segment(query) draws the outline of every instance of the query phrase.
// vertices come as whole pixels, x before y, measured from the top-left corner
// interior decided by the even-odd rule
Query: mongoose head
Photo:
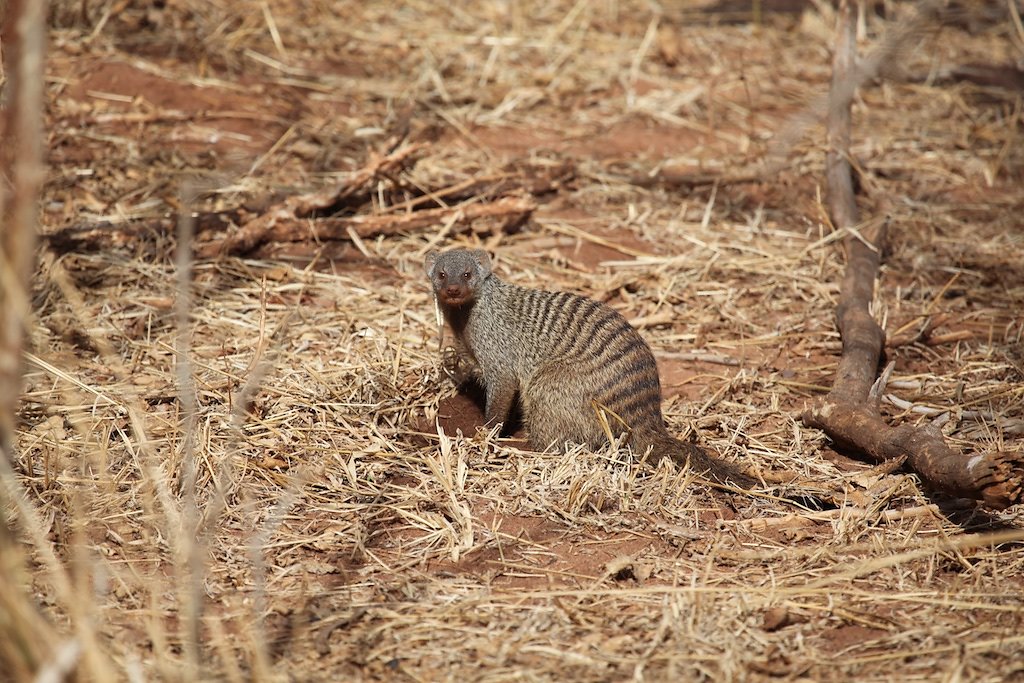
[[[425,269],[430,280],[439,303],[446,306],[460,307],[474,301],[479,287],[492,271],[488,254],[482,249],[455,249],[445,252],[430,251],[425,258]]]

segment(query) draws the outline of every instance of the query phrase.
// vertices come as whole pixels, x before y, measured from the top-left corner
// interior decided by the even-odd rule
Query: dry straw
[[[326,4],[183,2],[154,7],[89,0],[52,7],[45,121],[49,173],[42,197],[42,257],[33,281],[26,371],[9,469],[0,586],[0,655],[15,679],[61,680],[72,669],[84,680],[1010,680],[1021,673],[1023,534],[1018,511],[986,512],[923,492],[914,476],[845,459],[796,417],[830,382],[840,348],[832,319],[843,263],[823,209],[823,129],[802,124],[777,174],[756,175],[779,132],[827,88],[833,17],[825,4],[744,24],[723,12],[625,2]],[[870,216],[885,206],[894,237],[871,308],[890,336],[889,419],[912,422],[947,411],[943,432],[957,448],[1020,450],[1024,279],[1020,272],[1020,109],[1017,92],[947,80],[958,64],[1011,62],[1020,56],[1016,23],[986,4],[921,34],[895,59],[898,77],[866,84],[854,100],[854,151]],[[426,250],[448,244],[488,248],[501,275],[522,284],[582,292],[608,302],[638,324],[660,361],[670,427],[754,471],[795,474],[791,495],[806,487],[829,491],[842,505],[823,511],[704,489],[685,470],[640,468],[625,451],[540,453],[476,428],[480,416],[438,369],[436,326],[421,261]],[[201,244],[217,244],[271,207],[351,185],[363,181],[243,254],[212,253],[190,260],[176,221]],[[908,8],[864,17],[863,49],[879,44]],[[416,158],[365,178],[359,173],[406,144],[422,145]],[[486,210],[512,200],[532,202],[525,224]]]

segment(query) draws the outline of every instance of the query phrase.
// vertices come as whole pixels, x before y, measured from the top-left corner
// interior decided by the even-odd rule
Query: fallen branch
[[[373,154],[369,163],[342,183],[316,192],[288,197],[276,205],[247,221],[234,232],[218,241],[197,245],[197,256],[207,257],[248,252],[272,238],[270,236],[280,224],[291,224],[312,217],[318,212],[326,211],[366,188],[371,182],[380,177],[391,177],[412,162],[427,146],[421,143],[414,143],[402,147],[384,156]]]
[[[980,86],[999,88],[1013,92],[1024,90],[1024,71],[1013,64],[1000,65],[992,64],[970,63],[957,66],[949,72],[948,77],[952,81],[973,83]]]
[[[387,156],[377,158],[343,184],[315,192],[286,198],[254,216],[242,208],[196,215],[195,220],[199,233],[209,232],[219,235],[196,243],[196,256],[208,258],[223,254],[245,253],[267,242],[297,242],[311,240],[349,240],[418,231],[442,224],[466,223],[481,219],[499,219],[508,227],[523,222],[538,206],[533,196],[555,192],[574,175],[575,169],[568,164],[537,172],[511,170],[500,174],[473,178],[436,190],[425,190],[424,194],[388,207],[386,213],[354,215],[341,217],[321,217],[345,203],[358,193],[365,194],[375,178],[390,177],[419,152],[420,146],[409,145]],[[173,220],[162,218],[120,224],[74,225],[45,236],[51,249],[58,253],[119,249],[135,244],[148,233],[168,236],[173,229]],[[442,203],[443,198],[454,205],[427,209],[417,208],[427,202]],[[233,224],[241,224],[231,235],[222,236]],[[481,197],[497,196],[497,200],[483,201]]]
[[[530,196],[507,196],[488,202],[470,201],[453,206],[390,214],[363,215],[329,218],[298,218],[290,215],[278,216],[272,224],[262,224],[264,229],[248,250],[266,242],[292,242],[309,240],[313,238],[324,240],[352,240],[352,234],[364,238],[423,230],[452,220],[456,223],[466,223],[481,219],[500,219],[507,225],[515,225],[526,219],[538,206]],[[44,237],[55,253],[94,251],[125,248],[136,244],[147,232],[167,236],[173,229],[173,222],[167,218],[121,225],[74,226]],[[224,252],[225,239],[218,239],[197,244],[196,257],[212,257]],[[201,214],[195,218],[198,225],[214,223],[222,229],[224,214]],[[247,250],[237,241],[232,243],[230,253],[243,253]]]
[[[1024,478],[1024,459],[1020,454],[1005,452],[978,453],[968,458],[948,447],[935,423],[919,429],[910,425],[890,426],[880,415],[880,403],[891,366],[875,381],[885,335],[869,311],[887,225],[882,220],[862,228],[855,200],[849,159],[851,83],[856,81],[855,50],[855,26],[849,0],[841,0],[838,18],[838,33],[827,124],[828,148],[826,167],[830,214],[836,229],[847,232],[844,242],[847,262],[836,313],[843,349],[833,389],[801,416],[805,424],[822,429],[841,447],[864,454],[876,463],[906,456],[906,463],[933,489],[952,495],[973,499],[998,510],[1022,501]]]
[[[771,175],[761,166],[756,166],[751,169],[724,173],[690,172],[683,172],[667,169],[658,169],[655,173],[636,174],[624,180],[635,186],[647,189],[661,187],[672,190],[685,189],[714,185],[721,186],[764,182]]]
[[[468,222],[484,218],[501,219],[516,224],[530,215],[537,207],[536,201],[528,197],[504,197],[491,202],[461,204],[456,206],[421,210],[409,213],[395,214],[369,215],[319,219],[314,222],[307,220],[294,220],[280,221],[267,232],[265,241],[288,242],[305,241],[313,237],[329,240],[348,239],[353,232],[359,237],[364,238],[410,232],[440,225],[450,220],[457,222]]]

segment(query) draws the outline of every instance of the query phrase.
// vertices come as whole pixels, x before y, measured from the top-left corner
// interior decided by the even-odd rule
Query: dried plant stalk
[[[45,4],[12,0],[8,6],[3,29],[2,42],[8,61],[5,70],[9,80],[6,85],[8,105],[0,117],[0,220],[4,221],[0,235],[0,279],[0,316],[0,402],[0,443],[7,452],[13,442],[14,414],[21,387],[21,353],[25,327],[29,312],[28,288],[33,263],[39,190],[44,176],[41,152],[41,128],[43,85],[43,57]]]
[[[910,425],[891,426],[884,421],[878,408],[888,373],[875,380],[885,334],[873,318],[869,308],[879,267],[886,226],[883,221],[861,230],[849,162],[850,132],[850,106],[853,90],[848,84],[856,78],[854,15],[848,0],[840,5],[827,126],[829,146],[826,167],[830,212],[835,228],[848,232],[844,242],[847,260],[836,316],[844,347],[832,390],[802,415],[804,423],[822,429],[842,447],[865,454],[874,461],[902,458],[930,486],[941,492],[980,501],[993,508],[1001,509],[1021,502],[1024,462],[1019,454],[1004,452],[981,453],[968,458],[948,447],[936,425],[917,428]]]
[[[6,108],[0,111],[0,452],[0,477],[0,512],[19,503],[20,492],[12,466],[15,441],[16,413],[22,386],[22,352],[30,308],[29,289],[35,243],[38,198],[42,179],[41,132],[45,3],[28,0],[12,0],[7,4],[0,42],[4,49],[6,82]],[[5,523],[0,523],[0,657],[0,670],[14,679],[26,680],[36,674],[52,659],[58,637],[24,587],[29,584],[23,547]]]

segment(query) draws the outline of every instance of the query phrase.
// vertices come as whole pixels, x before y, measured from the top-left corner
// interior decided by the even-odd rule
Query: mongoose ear
[[[482,249],[473,249],[468,252],[481,269],[482,275],[487,276],[491,271],[491,261],[487,252]]]
[[[433,269],[440,255],[437,250],[431,250],[425,255],[424,268],[428,276],[432,276]]]

